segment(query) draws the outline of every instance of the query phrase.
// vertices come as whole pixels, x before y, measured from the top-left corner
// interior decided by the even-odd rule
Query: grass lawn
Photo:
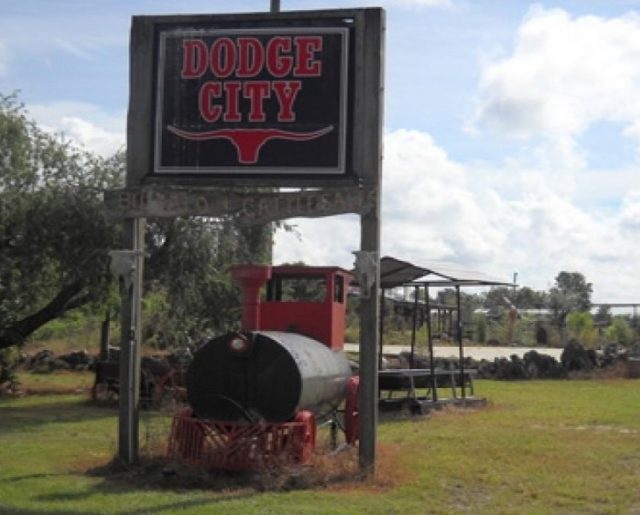
[[[53,372],[47,373],[27,372],[21,371],[17,373],[17,380],[19,385],[19,389],[27,391],[29,393],[39,393],[43,394],[52,393],[79,393],[90,389],[93,385],[96,373],[88,371],[79,372],[75,371],[59,370]]]
[[[294,489],[275,482],[273,490],[247,476],[209,475],[206,489],[198,480],[189,485],[187,473],[178,467],[176,477],[165,477],[153,458],[162,450],[168,431],[169,415],[160,413],[144,413],[141,423],[141,449],[146,467],[108,475],[95,471],[110,462],[116,447],[117,421],[115,407],[91,405],[84,394],[32,395],[20,398],[0,398],[0,513],[22,514],[267,513],[617,513],[640,514],[640,380],[617,380],[602,381],[477,382],[476,393],[490,399],[489,407],[478,410],[447,410],[424,418],[383,416],[379,428],[378,472],[376,479],[366,483],[350,480],[339,482],[316,481],[316,486]],[[353,460],[342,456],[342,474],[353,469]],[[326,458],[317,458],[315,467],[331,468]]]

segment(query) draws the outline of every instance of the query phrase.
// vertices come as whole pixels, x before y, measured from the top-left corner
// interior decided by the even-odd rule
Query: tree
[[[121,185],[124,170],[122,154],[109,159],[103,159],[75,147],[62,138],[46,134],[27,118],[15,95],[0,96],[0,349],[20,344],[36,329],[70,309],[101,300],[107,291],[109,281],[107,249],[114,248],[118,238],[117,228],[107,223],[102,214],[102,191]]]
[[[592,284],[586,282],[584,275],[578,272],[571,272],[561,271],[555,279],[555,286],[550,290],[551,300],[552,304],[556,304],[570,311],[589,311],[591,304]]]
[[[163,332],[164,345],[179,345],[213,332],[227,331],[235,326],[240,319],[240,297],[238,288],[232,283],[229,271],[230,266],[235,263],[268,263],[271,259],[271,226],[240,227],[233,220],[193,217],[171,219],[152,219],[148,221],[146,231],[146,246],[149,256],[145,270],[145,290],[149,292],[163,292],[166,296],[167,304],[160,323],[152,322],[154,330]]]
[[[584,275],[578,272],[571,272],[561,271],[555,279],[555,286],[550,289],[549,294],[549,304],[553,314],[554,322],[561,331],[564,329],[567,315],[571,312],[580,312],[589,311],[591,304],[592,284],[586,282]]]
[[[536,291],[528,287],[523,287],[515,289],[512,287],[500,286],[491,288],[485,296],[483,303],[484,308],[489,310],[495,316],[496,316],[512,305],[520,309],[539,309],[546,305],[547,301],[547,296],[546,292]]]
[[[513,302],[516,307],[523,309],[541,309],[548,303],[548,296],[546,292],[542,291],[537,291],[525,286],[517,289],[515,299]]]
[[[108,250],[121,248],[119,226],[108,223],[103,216],[102,192],[122,186],[125,172],[125,156],[123,151],[106,160],[75,147],[63,139],[45,133],[26,117],[25,110],[14,96],[0,96],[0,349],[20,344],[38,328],[67,311],[93,302],[97,310],[111,290],[112,280],[109,270]],[[226,330],[239,320],[239,295],[228,274],[229,265],[241,262],[270,262],[273,224],[244,227],[229,219],[193,218],[180,219],[151,219],[147,221],[146,242],[149,258],[145,266],[144,291],[167,300],[160,303],[162,314],[156,313],[162,324],[148,324],[150,337],[156,332],[179,334]]]

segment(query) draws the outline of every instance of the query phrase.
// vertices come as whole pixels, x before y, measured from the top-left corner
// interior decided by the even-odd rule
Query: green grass
[[[108,463],[115,452],[117,428],[116,410],[112,407],[90,405],[83,395],[39,395],[0,400],[0,513],[24,514],[171,513],[477,513],[640,513],[640,380],[597,381],[477,382],[477,393],[490,399],[489,407],[478,410],[446,410],[425,418],[383,416],[378,429],[378,478],[362,485],[355,480],[296,490],[265,490],[242,478],[216,475],[207,490],[162,478],[158,467],[139,468],[125,474],[107,476],[86,472]],[[141,424],[141,452],[145,460],[161,451],[168,432],[169,416],[159,413],[143,413]]]
[[[89,371],[72,371],[60,370],[49,372],[31,372],[20,370],[16,375],[20,389],[26,390],[31,393],[72,393],[87,390],[93,385],[95,374]]]

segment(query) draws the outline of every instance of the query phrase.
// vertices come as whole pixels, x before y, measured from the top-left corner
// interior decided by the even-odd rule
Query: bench
[[[462,389],[463,397],[474,396],[473,378],[478,372],[474,369],[465,369],[462,375],[458,369],[449,370],[443,369],[391,369],[379,371],[378,384],[380,401],[382,405],[404,404],[406,402],[437,401],[437,393],[433,390],[434,382],[436,388],[450,388],[453,400],[458,398],[457,388]],[[405,396],[401,398],[393,398],[393,392],[406,392]],[[426,396],[419,396],[417,390],[426,388]],[[386,392],[387,396],[383,398],[383,392]]]

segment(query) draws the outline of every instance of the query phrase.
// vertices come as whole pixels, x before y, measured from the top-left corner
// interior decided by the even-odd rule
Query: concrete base
[[[381,411],[400,411],[405,409],[414,415],[424,415],[434,410],[440,410],[447,407],[466,408],[481,408],[487,406],[487,399],[478,397],[468,397],[464,398],[453,398],[441,399],[434,401],[427,399],[413,399],[409,398],[391,399],[379,399],[379,407]]]

